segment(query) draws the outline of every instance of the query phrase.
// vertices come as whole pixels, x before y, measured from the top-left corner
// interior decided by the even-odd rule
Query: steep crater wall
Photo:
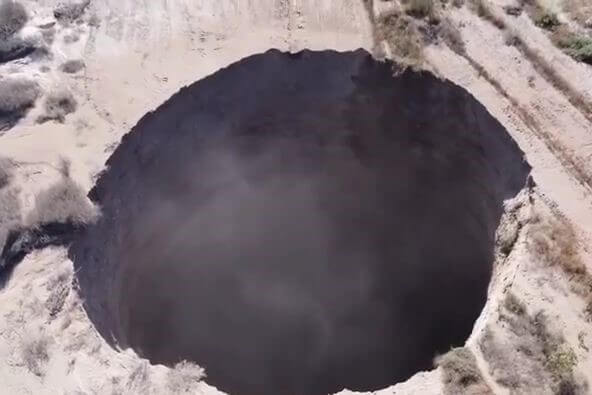
[[[502,201],[515,195],[524,185],[530,169],[507,132],[472,96],[458,86],[427,73],[406,72],[394,78],[389,64],[373,60],[367,52],[303,52],[292,55],[273,50],[244,59],[182,90],[155,111],[148,114],[125,136],[90,195],[102,208],[102,219],[75,242],[71,250],[85,307],[100,332],[110,343],[132,348],[154,362],[171,364],[187,358],[205,366],[210,384],[236,394],[327,393],[342,389],[369,390],[385,387],[431,366],[433,356],[465,341],[484,304],[491,273],[495,230],[503,210]]]

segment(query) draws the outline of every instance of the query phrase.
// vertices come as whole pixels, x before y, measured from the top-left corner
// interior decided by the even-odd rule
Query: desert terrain
[[[261,394],[592,394],[592,7],[583,0],[156,0],[0,1],[0,392],[10,394],[113,394],[214,393]]]

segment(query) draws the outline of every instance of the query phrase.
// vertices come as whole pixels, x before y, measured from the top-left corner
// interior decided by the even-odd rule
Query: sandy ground
[[[35,124],[41,110],[41,101],[18,126],[0,136],[0,156],[8,156],[18,163],[15,184],[19,185],[25,211],[32,207],[35,194],[59,178],[57,169],[61,156],[72,160],[72,176],[88,190],[121,138],[142,115],[155,108],[179,88],[249,55],[272,48],[294,51],[304,48],[348,50],[360,47],[371,50],[374,45],[368,16],[361,0],[335,0],[167,0],[156,2],[133,0],[94,0],[80,25],[56,26],[56,36],[51,48],[52,57],[38,61],[20,60],[0,66],[0,77],[26,75],[38,81],[45,91],[64,86],[72,91],[80,106],[64,123]],[[52,279],[60,269],[71,279],[72,265],[63,249],[55,248],[31,253],[17,268],[11,280],[0,293],[0,380],[4,393],[162,393],[171,390],[167,386],[168,368],[148,365],[129,352],[118,352],[109,348],[90,325],[74,291],[68,294],[62,314],[53,319],[45,306]],[[515,106],[463,59],[441,45],[427,48],[427,59],[431,69],[469,90],[503,124],[525,152],[538,187],[539,199],[577,226],[585,258],[592,231],[592,198],[590,185],[582,184],[549,147],[548,135],[560,142],[570,157],[579,159],[592,173],[592,125],[558,90],[551,86],[516,48],[505,46],[501,31],[464,8],[451,11],[451,19],[460,29],[469,56],[478,63],[532,116],[539,121],[541,131],[526,124]],[[548,310],[578,352],[581,373],[592,372],[590,353],[578,346],[581,330],[592,340],[592,334],[579,313],[581,300],[575,299],[555,272],[529,268],[521,240],[499,280],[468,344],[484,364],[476,343],[484,323],[495,319],[495,306],[511,282],[532,308]],[[535,46],[576,90],[590,98],[592,94],[592,69],[565,56],[552,46],[547,37],[525,15],[509,20],[531,46]],[[377,393],[441,394],[439,370],[414,376],[408,382]],[[23,1],[33,18],[22,34],[40,35],[37,26],[53,21],[52,10],[57,0]],[[28,369],[22,350],[29,339],[47,339],[49,355],[40,375]],[[83,59],[87,67],[81,72],[72,75],[59,72],[58,65],[69,59]],[[191,389],[205,394],[214,390],[199,382]],[[506,393],[489,377],[485,377],[496,393]],[[65,43],[64,36],[78,34],[77,42]],[[378,1],[375,9],[387,9],[390,3]],[[500,14],[504,0],[493,2]]]
[[[244,57],[273,48],[295,52],[303,48],[347,50],[372,47],[371,30],[363,5],[356,0],[340,1],[292,1],[277,0],[241,1],[166,1],[162,2],[95,0],[86,13],[85,21],[94,16],[98,17],[98,26],[92,27],[86,23],[64,27],[58,25],[51,58],[35,62],[21,60],[0,66],[0,75],[27,76],[36,79],[47,92],[60,86],[72,90],[80,108],[62,124],[51,122],[40,125],[34,121],[42,111],[40,104],[16,127],[0,136],[0,155],[16,160],[18,172],[14,183],[19,185],[25,212],[33,206],[35,194],[59,178],[58,168],[61,156],[72,162],[72,177],[89,190],[108,157],[124,134],[147,112],[154,109],[183,86],[200,79]],[[49,249],[31,255],[17,267],[7,287],[0,291],[3,319],[0,324],[0,380],[6,393],[166,393],[173,391],[167,384],[167,368],[148,365],[129,352],[120,354],[107,346],[85,318],[75,292],[70,293],[64,311],[57,320],[50,319],[43,302],[49,297],[46,285],[58,264],[71,274],[72,268],[64,249]],[[27,339],[48,339],[48,361],[38,376],[28,368],[22,350]],[[30,26],[22,33],[39,34],[35,26],[53,22],[52,10],[58,1],[23,2],[32,15]],[[59,64],[71,59],[83,59],[87,67],[80,73],[71,75],[58,71]],[[190,388],[203,394],[210,391],[206,385],[199,384]],[[64,43],[64,37],[73,34],[80,36],[75,43]],[[51,68],[48,72],[41,72],[42,65]]]

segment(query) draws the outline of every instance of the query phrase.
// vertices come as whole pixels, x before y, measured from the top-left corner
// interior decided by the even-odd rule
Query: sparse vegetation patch
[[[460,32],[456,26],[446,17],[438,26],[438,34],[450,49],[456,53],[462,55],[466,53],[465,45]]]
[[[40,92],[39,87],[36,82],[24,79],[7,78],[9,79],[0,80],[0,116],[15,112],[20,112],[28,108],[33,106]]]
[[[592,3],[588,0],[564,0],[563,5],[572,18],[578,23],[582,26],[588,28],[592,28]]]
[[[515,46],[517,47],[522,44],[522,42],[520,38],[514,30],[509,29],[504,32],[504,40],[505,44],[511,46]]]
[[[35,200],[35,207],[29,215],[27,219],[27,223],[32,226],[54,223],[70,223],[76,225],[83,225],[93,222],[97,215],[96,208],[91,204],[82,188],[69,177],[62,177],[58,182],[40,193]]]
[[[479,369],[474,355],[470,349],[464,347],[453,349],[443,356],[436,358],[435,364],[443,369],[444,392],[446,395],[465,394],[478,394],[485,395],[493,393],[489,387],[485,382]]]
[[[0,190],[7,186],[10,182],[12,178],[13,174],[12,164],[11,161],[6,158],[0,157]]]
[[[555,45],[577,61],[592,64],[592,37],[586,33],[573,31],[569,26],[561,23],[555,13],[545,8],[537,0],[522,0],[522,3],[536,26],[542,28],[551,32],[551,40]],[[575,10],[579,8],[572,5],[571,9],[576,15],[580,15]],[[587,19],[586,21],[590,23],[590,27],[592,27],[592,19]],[[590,6],[590,17],[592,17],[592,6]],[[567,2],[568,10],[571,3]]]
[[[549,218],[544,220],[538,217],[538,221],[530,228],[528,243],[529,249],[532,255],[545,265],[559,267],[567,276],[570,281],[572,290],[583,298],[586,305],[584,309],[584,314],[588,316],[592,317],[592,276],[587,269],[578,252],[579,248],[577,237],[573,228],[569,222],[560,218]]]
[[[586,272],[586,268],[578,253],[578,244],[577,237],[573,228],[566,220],[553,217],[547,218],[535,217],[535,221],[529,229],[528,240],[529,251],[543,264],[549,266],[555,266],[560,268],[571,277],[574,276],[583,276]]]
[[[506,294],[504,301],[504,307],[510,312],[516,315],[521,316],[526,313],[526,306],[517,298],[515,294],[510,291]]]
[[[7,237],[10,231],[14,228],[19,226],[21,222],[21,205],[17,189],[11,187],[6,184],[0,190],[0,251],[2,251]],[[2,268],[3,264],[0,260],[0,269]]]
[[[40,89],[37,83],[33,81],[25,79],[9,78],[0,81],[0,131],[8,129],[14,125],[19,119],[23,117],[30,108],[33,107],[40,93]]]
[[[404,4],[404,9],[407,14],[417,18],[423,18],[433,16],[434,12],[435,12],[435,8],[433,0],[407,0]]]
[[[502,18],[495,14],[489,3],[485,0],[470,0],[470,6],[473,11],[480,17],[490,22],[499,29],[503,29],[506,27],[504,22]]]
[[[552,30],[561,24],[559,21],[556,14],[540,7],[536,7],[531,16],[536,26],[548,30]]]
[[[423,44],[421,36],[414,22],[409,16],[395,12],[389,12],[379,17],[377,22],[376,33],[378,35],[377,42],[385,40],[388,45],[393,57],[403,65],[403,68],[408,67],[419,67],[423,62]]]
[[[551,37],[553,43],[567,54],[576,60],[582,62],[592,65],[592,37],[584,34],[571,32],[568,28],[563,26],[554,31]]]
[[[90,3],[90,0],[82,0],[80,1],[73,1],[63,2],[59,4],[54,10],[54,16],[59,22],[66,23],[73,22],[80,18],[84,13]]]
[[[67,115],[77,110],[77,102],[76,100],[70,91],[63,89],[62,89],[49,93],[45,101],[45,114],[39,117],[38,122],[41,123],[51,120],[55,120],[63,123]]]
[[[22,354],[23,362],[30,372],[38,376],[43,376],[45,366],[49,360],[49,354],[48,350],[49,344],[49,339],[46,337],[42,337],[26,342],[22,347]]]
[[[0,40],[5,40],[7,39],[22,29],[28,20],[28,16],[24,7],[20,2],[11,0],[0,0]]]
[[[204,369],[192,362],[183,361],[176,364],[167,374],[167,384],[168,390],[175,394],[182,393],[190,393],[194,388],[195,384],[199,383],[205,376]]]
[[[523,393],[523,391],[537,391],[551,387],[554,393],[583,394],[582,387],[585,383],[579,383],[574,377],[574,371],[577,364],[577,357],[573,350],[563,339],[561,333],[555,333],[549,327],[549,322],[546,315],[542,311],[530,316],[527,312],[524,304],[516,295],[510,291],[506,296],[499,310],[500,318],[506,324],[501,328],[505,328],[502,341],[488,326],[479,341],[479,345],[490,367],[492,376],[500,384],[510,389],[510,393]],[[570,387],[574,392],[561,392]]]
[[[578,360],[576,355],[572,348],[566,345],[561,345],[551,352],[547,359],[547,367],[555,379],[559,381],[563,381],[563,379],[573,374],[573,369],[577,364]]]
[[[85,66],[84,62],[82,60],[76,59],[78,60],[69,60],[63,63],[60,67],[60,71],[70,74],[77,73],[82,70]]]
[[[45,303],[45,306],[48,311],[51,318],[55,318],[60,311],[62,310],[71,288],[70,279],[70,275],[68,271],[63,271],[56,275],[47,283],[46,288],[50,293],[48,298]]]

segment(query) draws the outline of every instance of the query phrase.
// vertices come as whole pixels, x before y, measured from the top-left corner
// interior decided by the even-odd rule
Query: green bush
[[[567,54],[577,60],[592,65],[592,38],[572,33],[554,35],[554,43]]]

